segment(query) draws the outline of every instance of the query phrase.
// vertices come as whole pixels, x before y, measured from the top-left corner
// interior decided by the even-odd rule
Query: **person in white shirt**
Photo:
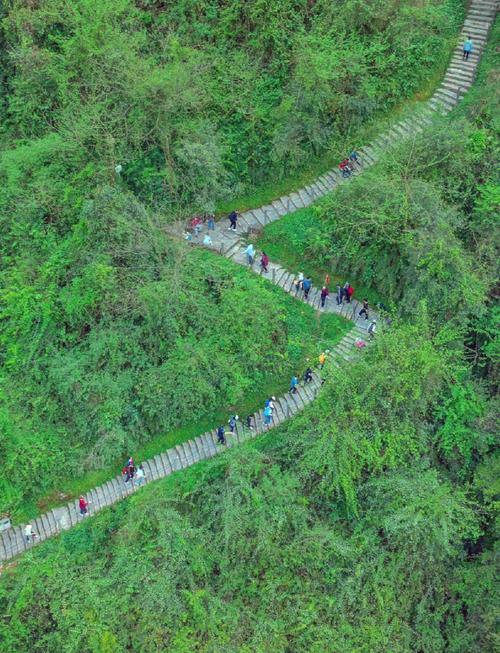
[[[24,531],[25,539],[26,543],[29,544],[33,542],[36,535],[33,531],[32,525],[28,523],[25,527]]]
[[[203,245],[208,246],[212,245],[212,241],[213,242],[209,234],[208,233],[204,236],[203,241]]]
[[[247,257],[247,261],[250,266],[252,266],[254,261],[255,253],[255,249],[252,243],[250,243],[245,250],[245,253]]]
[[[135,484],[138,488],[139,487],[145,482],[145,473],[142,465],[139,465],[138,469],[136,470],[135,479]]]

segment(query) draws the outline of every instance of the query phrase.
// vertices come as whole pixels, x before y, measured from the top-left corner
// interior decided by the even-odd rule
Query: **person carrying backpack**
[[[220,444],[225,445],[226,443],[224,426],[219,426],[217,430],[217,440],[218,444]]]
[[[309,383],[313,381],[313,371],[309,366],[304,374],[304,383]]]
[[[368,320],[368,301],[367,299],[363,299],[362,302],[362,308],[359,312],[359,313],[360,318],[363,314],[364,315],[366,320]]]

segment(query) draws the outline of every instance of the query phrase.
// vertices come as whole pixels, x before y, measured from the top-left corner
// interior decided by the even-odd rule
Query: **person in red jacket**
[[[88,508],[89,502],[87,502],[83,496],[79,496],[79,507],[81,516],[83,517],[88,515]]]
[[[268,273],[269,258],[265,252],[262,252],[262,255],[260,260],[261,270],[266,273]]]
[[[354,293],[354,288],[349,284],[348,283],[347,292],[347,299],[348,303],[350,303],[353,295]]]

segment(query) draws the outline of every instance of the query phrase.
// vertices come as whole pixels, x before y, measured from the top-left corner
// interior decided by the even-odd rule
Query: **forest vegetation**
[[[31,516],[71,479],[103,469],[116,472],[119,458],[159,437],[163,444],[171,431],[202,420],[212,422],[219,408],[240,405],[252,387],[263,400],[271,370],[282,380],[306,359],[310,325],[287,312],[283,298],[217,259],[186,251],[165,234],[164,226],[180,214],[213,209],[216,204],[314,161],[371,117],[394,106],[420,89],[432,70],[440,72],[452,47],[465,9],[459,0],[414,2],[284,2],[157,2],[120,0],[35,3],[13,0],[2,5],[3,77],[0,172],[0,199],[3,319],[0,334],[3,376],[0,428],[0,447],[5,471],[0,480],[0,511],[7,510],[20,520]]]
[[[421,91],[445,66],[465,11],[459,0],[235,1],[77,0],[73,2],[10,0],[0,7],[1,96],[0,215],[2,222],[2,280],[0,447],[0,508],[19,518],[36,513],[47,494],[88,473],[112,469],[117,460],[186,424],[200,424],[250,397],[257,402],[327,343],[336,341],[350,326],[334,316],[322,317],[229,261],[174,241],[165,226],[194,211],[210,210],[311,169],[339,143],[353,144],[366,125]],[[491,653],[497,648],[498,392],[498,259],[499,240],[497,20],[475,85],[458,108],[419,137],[313,206],[278,220],[258,237],[270,256],[291,268],[307,263],[319,280],[325,273],[353,279],[390,308],[392,323],[354,363],[327,371],[321,394],[309,408],[270,433],[156,483],[20,557],[0,577],[0,653],[388,653]]]

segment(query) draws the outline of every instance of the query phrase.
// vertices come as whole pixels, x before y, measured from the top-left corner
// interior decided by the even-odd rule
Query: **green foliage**
[[[444,476],[431,450],[435,425],[426,419],[450,394],[446,373],[456,367],[421,329],[406,327],[382,338],[380,344],[351,367],[354,383],[341,373],[329,375],[319,404],[264,439],[230,450],[226,456],[206,462],[160,482],[26,555],[0,581],[0,608],[10,619],[0,622],[0,651],[59,651],[64,641],[67,650],[130,650],[147,653],[168,649],[179,653],[229,650],[241,653],[352,651],[383,653],[493,651],[494,562],[488,551],[480,552],[485,513],[464,488]],[[328,468],[335,465],[339,474],[350,474],[358,511],[348,517],[344,498],[329,489]],[[343,448],[332,427],[339,420],[349,445]],[[352,472],[363,455],[363,472],[353,477]],[[484,485],[484,471],[478,470],[477,489]],[[463,547],[479,547],[468,560]],[[359,433],[357,449],[351,445]],[[386,379],[389,368],[395,378]]]
[[[296,265],[306,259],[320,280],[326,271],[359,281],[357,296],[368,295],[366,287],[384,298],[384,302],[405,317],[412,316],[420,300],[424,298],[430,315],[438,323],[457,326],[466,337],[465,327],[472,323],[485,334],[474,347],[488,346],[491,354],[495,356],[494,318],[492,314],[496,309],[487,305],[498,260],[498,226],[495,220],[494,164],[496,151],[492,128],[479,130],[469,122],[441,123],[395,152],[393,157],[339,188],[315,206],[288,216],[266,228],[259,244],[280,260]],[[487,183],[478,186],[477,179],[482,177]]]
[[[75,172],[90,164],[96,182],[110,181],[117,161],[123,165],[125,183],[142,197],[174,215],[187,206],[208,210],[216,200],[239,194],[243,188],[302,169],[313,156],[327,153],[338,137],[380,112],[389,109],[415,93],[427,78],[430,70],[439,70],[454,41],[454,36],[463,14],[462,2],[378,2],[283,0],[245,2],[206,0],[196,6],[191,2],[157,3],[115,0],[63,2],[52,0],[39,5],[13,0],[6,6],[1,39],[7,44],[4,133],[9,140],[29,140],[28,150],[57,133],[71,154],[67,159]]]
[[[76,492],[85,470],[105,470],[132,450],[146,453],[195,433],[231,405],[249,408],[349,328],[334,316],[323,317],[227,261],[176,243],[167,236],[164,223],[187,209],[206,210],[255,184],[295,173],[378,113],[412,95],[443,66],[463,9],[462,2],[257,0],[247,2],[126,0],[10,1],[0,6],[1,129],[0,182],[2,320],[0,333],[2,380],[0,413],[1,507],[16,508],[73,479]],[[496,648],[495,526],[498,512],[497,383],[498,334],[494,287],[498,261],[495,74],[491,48],[478,86],[454,123],[445,122],[318,206],[275,223],[264,235],[265,249],[301,268],[306,262],[320,282],[326,270],[355,281],[357,290],[398,306],[406,324],[395,318],[386,332],[381,321],[375,343],[350,365],[328,370],[320,398],[299,417],[259,439],[147,487],[139,493],[25,554],[0,575],[0,653],[155,653],[168,650],[174,653],[488,653]]]

